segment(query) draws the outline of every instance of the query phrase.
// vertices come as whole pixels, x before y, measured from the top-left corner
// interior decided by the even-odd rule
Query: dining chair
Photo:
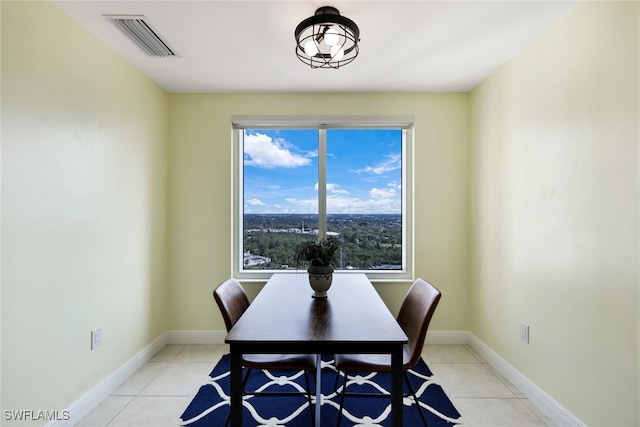
[[[242,354],[242,364],[246,369],[242,384],[243,395],[266,396],[289,396],[302,394],[297,392],[266,392],[246,391],[245,388],[250,374],[253,369],[296,371],[304,370],[306,386],[306,395],[310,408],[313,426],[315,422],[308,373],[316,370],[316,356],[304,354]],[[244,289],[237,279],[231,278],[220,285],[212,292],[223,318],[227,332],[231,330],[251,303]]]
[[[408,376],[407,371],[415,366],[420,359],[428,327],[441,297],[441,292],[434,286],[419,277],[409,289],[403,301],[397,317],[397,321],[409,339],[403,349],[403,376],[417,407],[424,425],[428,426],[426,420]],[[390,394],[356,393],[346,393],[348,372],[374,372],[391,373],[391,357],[387,354],[335,354],[335,366],[337,371],[336,384],[336,390],[340,373],[344,373],[344,382],[342,388],[338,422],[339,426],[342,415],[345,395],[355,396],[390,397]]]

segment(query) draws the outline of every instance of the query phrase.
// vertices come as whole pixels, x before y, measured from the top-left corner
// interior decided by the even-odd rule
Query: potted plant
[[[296,265],[304,264],[308,265],[309,282],[314,292],[314,297],[326,297],[328,289],[331,286],[334,268],[337,258],[337,254],[340,247],[340,243],[338,239],[330,236],[322,238],[316,241],[307,240],[298,246],[295,255]]]

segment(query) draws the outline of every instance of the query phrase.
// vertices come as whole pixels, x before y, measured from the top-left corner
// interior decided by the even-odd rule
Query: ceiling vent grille
[[[168,43],[162,40],[149,24],[145,23],[144,16],[121,15],[117,16],[113,15],[103,15],[108,19],[134,42],[148,55],[154,57],[161,57],[176,56],[175,52],[169,47]]]

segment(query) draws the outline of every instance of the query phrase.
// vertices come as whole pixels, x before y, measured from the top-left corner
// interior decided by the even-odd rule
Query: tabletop
[[[326,298],[313,298],[306,271],[298,273],[275,273],[226,337],[226,343],[301,343],[347,343],[394,344],[407,342],[407,338],[365,274],[359,273],[334,273],[332,285]]]

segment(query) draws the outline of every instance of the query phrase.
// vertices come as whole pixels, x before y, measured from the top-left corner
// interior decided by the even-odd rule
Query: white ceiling
[[[481,82],[574,7],[578,0],[525,1],[447,0],[443,1],[423,0],[404,1],[322,0],[193,1],[181,0],[103,1],[83,0],[69,1],[53,0],[56,5],[169,92],[467,92]],[[361,32],[360,52],[355,61],[339,69],[311,69],[296,58],[293,32],[299,22],[312,15],[319,6],[336,6],[341,13],[356,22]],[[149,57],[102,15],[141,15],[176,52],[179,57],[161,58]]]

